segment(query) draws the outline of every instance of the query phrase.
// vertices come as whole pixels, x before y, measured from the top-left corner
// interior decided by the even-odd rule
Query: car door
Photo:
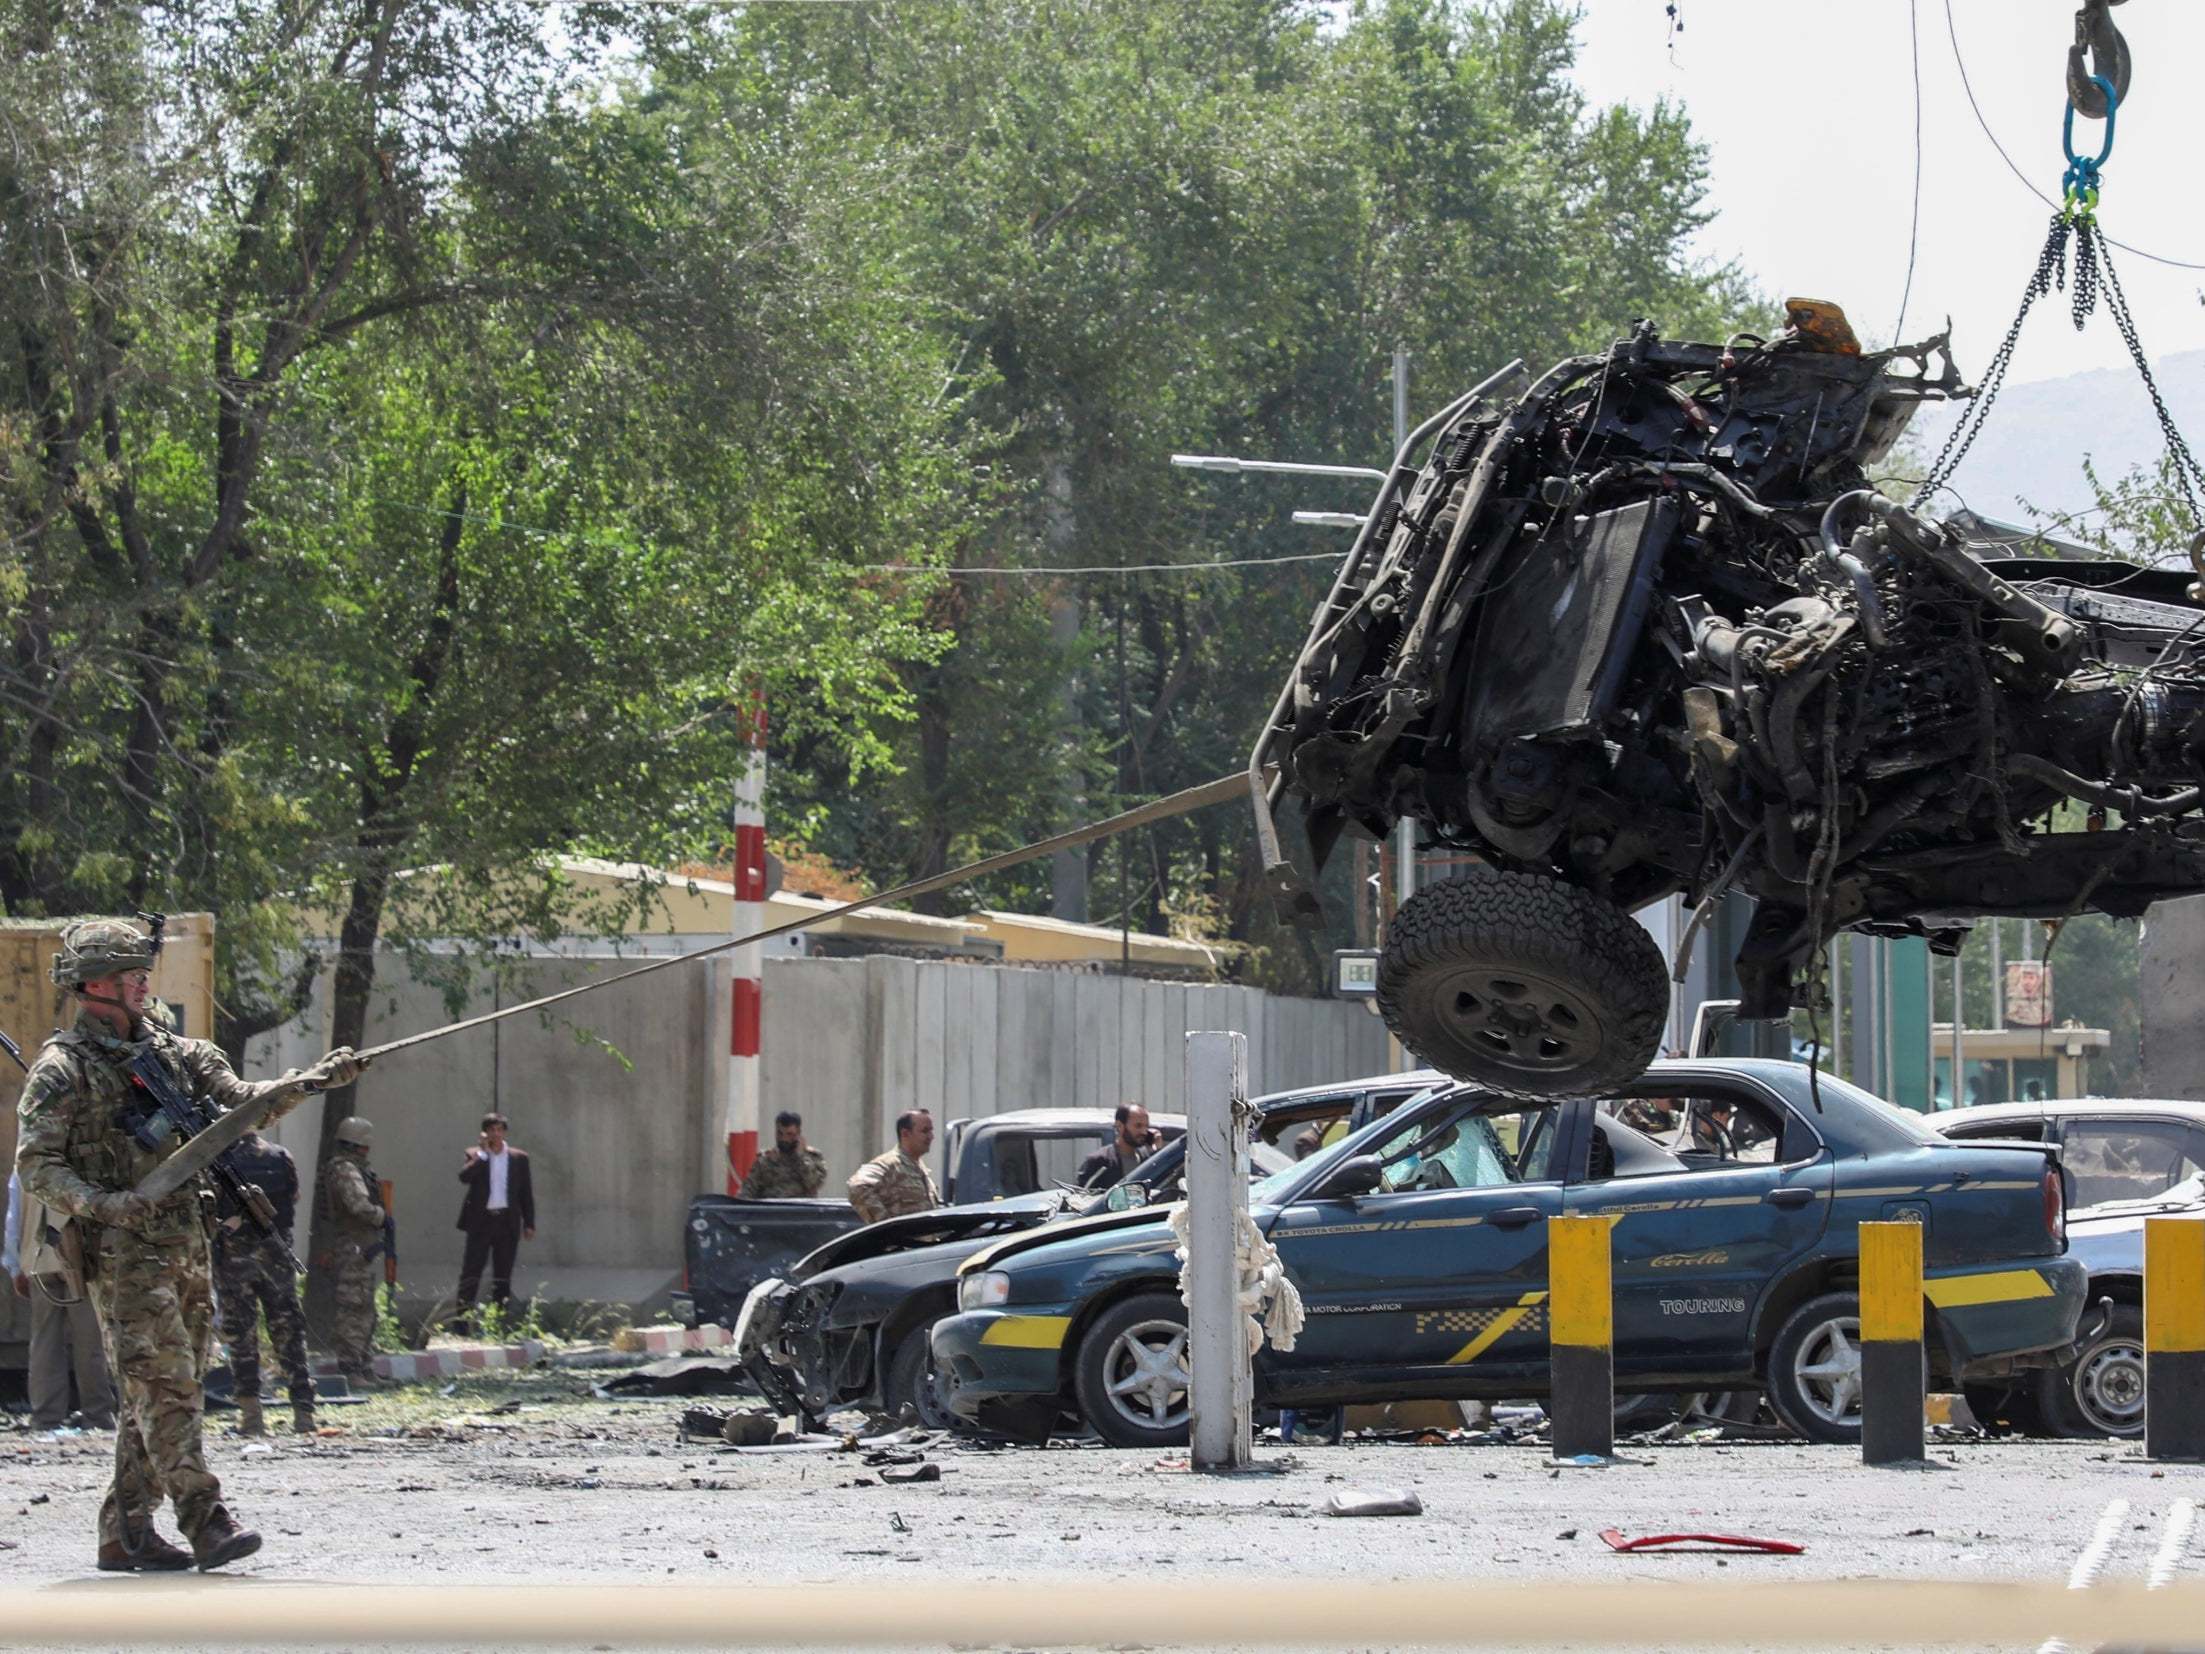
[[[1565,1195],[1566,1212],[1611,1217],[1616,1373],[1619,1382],[1733,1382],[1753,1374],[1752,1331],[1759,1299],[1820,1242],[1828,1220],[1834,1165],[1813,1126],[1762,1088],[1715,1073],[1685,1076],[1669,1071],[1624,1089],[1595,1113],[1593,1150]]]
[[[1499,1379],[1522,1380],[1543,1373],[1546,1354],[1546,1222],[1563,1208],[1556,1148],[1571,1104],[1533,1107],[1467,1096],[1445,1109],[1413,1111],[1397,1131],[1381,1132],[1369,1148],[1383,1166],[1384,1187],[1364,1195],[1296,1200],[1281,1211],[1268,1231],[1302,1297],[1308,1320],[1292,1353],[1267,1352],[1266,1367],[1281,1391],[1347,1376],[1369,1392],[1473,1394]]]

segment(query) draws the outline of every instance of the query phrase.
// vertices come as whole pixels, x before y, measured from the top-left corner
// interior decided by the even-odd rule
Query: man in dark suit
[[[483,1116],[478,1144],[468,1149],[458,1178],[467,1188],[457,1226],[466,1235],[458,1294],[460,1323],[470,1322],[486,1260],[492,1269],[491,1299],[502,1309],[510,1300],[513,1268],[519,1241],[534,1238],[536,1222],[528,1154],[507,1144],[508,1121],[494,1111]]]

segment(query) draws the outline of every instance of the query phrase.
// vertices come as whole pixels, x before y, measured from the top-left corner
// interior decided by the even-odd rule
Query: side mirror
[[[1137,1182],[1121,1182],[1111,1187],[1106,1197],[1105,1209],[1112,1212],[1121,1212],[1146,1206],[1149,1198],[1149,1191],[1145,1185]]]
[[[1380,1188],[1383,1180],[1383,1165],[1376,1155],[1364,1154],[1350,1157],[1333,1168],[1310,1193],[1315,1197],[1333,1199],[1351,1198],[1372,1192]]]

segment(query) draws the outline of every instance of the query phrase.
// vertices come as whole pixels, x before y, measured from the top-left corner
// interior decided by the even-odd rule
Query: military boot
[[[237,1402],[238,1410],[237,1433],[244,1436],[257,1437],[265,1434],[262,1397],[257,1393],[239,1395]]]
[[[224,1506],[217,1505],[192,1538],[193,1558],[199,1571],[209,1571],[253,1554],[261,1548],[261,1536],[255,1532],[239,1527]]]
[[[313,1398],[309,1396],[294,1399],[292,1403],[293,1432],[299,1434],[313,1434],[318,1429]]]
[[[100,1571],[172,1571],[191,1568],[193,1560],[192,1554],[170,1543],[148,1524],[136,1548],[132,1548],[120,1539],[103,1541],[99,1547],[96,1566]]]

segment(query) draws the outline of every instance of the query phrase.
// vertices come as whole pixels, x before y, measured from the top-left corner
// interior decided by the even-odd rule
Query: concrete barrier
[[[2145,1321],[2146,1403],[2145,1454],[2150,1460],[2205,1460],[2205,1220],[2194,1218],[2149,1218],[2145,1220]]]
[[[1860,1310],[1863,1463],[1870,1465],[1915,1464],[1923,1460],[1925,1439],[1925,1394],[1922,1226],[1915,1221],[1860,1223]]]
[[[1599,1215],[1548,1218],[1550,1362],[1552,1451],[1554,1458],[1611,1457],[1614,1449],[1612,1218]]]

